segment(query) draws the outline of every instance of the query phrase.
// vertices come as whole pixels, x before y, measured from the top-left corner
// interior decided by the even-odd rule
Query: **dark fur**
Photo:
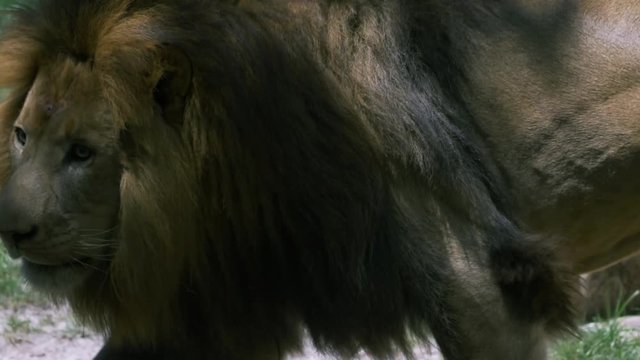
[[[473,359],[477,350],[476,331],[462,325],[470,314],[484,311],[472,302],[476,290],[466,287],[450,253],[452,242],[491,282],[486,291],[502,299],[511,322],[526,329],[541,326],[547,334],[571,327],[570,283],[572,279],[543,240],[525,235],[511,215],[508,195],[471,119],[456,94],[464,59],[455,57],[471,27],[479,32],[477,10],[499,18],[500,2],[472,9],[453,1],[239,1],[134,1],[120,9],[121,0],[41,0],[31,7],[16,8],[0,49],[0,85],[16,88],[3,109],[4,128],[8,130],[40,62],[58,55],[95,63],[95,71],[105,72],[103,86],[122,129],[125,175],[133,186],[122,190],[121,247],[105,275],[101,273],[68,298],[79,316],[109,334],[110,340],[98,359],[144,358],[175,358],[258,359],[278,358],[299,347],[303,326],[320,349],[350,357],[361,347],[380,359],[397,350],[411,353],[410,334],[425,339],[431,331],[448,359]],[[187,97],[176,104],[150,76],[162,63],[162,51],[176,51],[186,56],[192,69]],[[157,111],[163,111],[165,123],[155,123]],[[171,72],[164,69],[163,79],[171,81]]]

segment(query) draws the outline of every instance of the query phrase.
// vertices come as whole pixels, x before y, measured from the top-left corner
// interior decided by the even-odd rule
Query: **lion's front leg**
[[[468,271],[462,276],[449,279],[449,285],[444,292],[445,296],[438,299],[436,305],[439,311],[430,321],[432,331],[443,355],[448,360],[546,360],[546,336],[542,325],[515,318],[507,308],[498,287],[488,275],[486,271],[479,271]]]
[[[101,349],[95,357],[94,360],[141,360],[162,359],[166,359],[159,354],[156,354],[152,352],[136,351],[129,349],[117,349],[112,347],[107,344]]]
[[[93,360],[163,360],[186,359],[192,359],[191,355],[186,353],[179,355],[176,351],[172,351],[165,349],[155,348],[157,349],[145,348],[139,348],[131,346],[112,346],[108,340],[107,342],[96,355]]]
[[[500,296],[496,296],[497,287],[489,286],[485,288],[459,288],[453,291],[452,297],[442,306],[450,313],[445,317],[439,317],[432,325],[433,334],[444,357],[448,360],[542,360],[547,359],[546,352],[547,344],[545,332],[542,325],[516,319],[507,310]],[[440,322],[449,320],[447,323]]]
[[[553,262],[532,250],[508,245],[502,247],[494,254],[489,250],[491,255],[465,252],[455,244],[450,244],[448,270],[443,274],[442,288],[437,291],[440,296],[431,299],[433,306],[439,310],[430,321],[432,331],[446,359],[475,360],[542,360],[547,358],[547,340],[553,332],[561,332],[571,328],[571,323],[563,323],[565,317],[570,317],[571,305],[570,281],[573,277],[553,268]],[[524,250],[529,257],[519,256]]]

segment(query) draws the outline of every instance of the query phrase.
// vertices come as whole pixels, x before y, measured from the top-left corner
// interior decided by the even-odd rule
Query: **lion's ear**
[[[185,104],[191,88],[192,80],[192,63],[186,54],[180,49],[176,47],[168,45],[164,45],[161,50],[161,74],[155,85],[153,90],[154,100],[162,110],[163,117],[168,123],[175,124],[181,124],[184,114]]]

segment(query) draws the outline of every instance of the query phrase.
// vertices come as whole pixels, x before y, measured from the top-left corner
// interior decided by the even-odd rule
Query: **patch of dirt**
[[[0,310],[0,360],[28,360],[32,359],[51,360],[87,360],[92,359],[102,345],[102,338],[75,323],[66,308],[58,308],[54,307],[44,308],[29,306],[19,306],[12,308],[4,308]]]

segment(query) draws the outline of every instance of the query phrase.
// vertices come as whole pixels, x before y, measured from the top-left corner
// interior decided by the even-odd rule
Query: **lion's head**
[[[29,281],[37,287],[54,292],[68,291],[76,287],[113,254],[119,207],[119,186],[122,170],[118,140],[119,132],[104,94],[99,86],[99,79],[88,63],[62,57],[47,61],[39,66],[29,90],[19,101],[22,105],[18,116],[14,119],[5,117],[3,137],[10,150],[10,170],[0,197],[0,226],[2,238],[12,256],[23,256],[23,271]]]
[[[69,298],[82,316],[91,319],[98,327],[111,329],[114,322],[143,324],[146,319],[163,319],[171,305],[163,306],[164,310],[148,306],[143,298],[176,291],[187,262],[194,266],[199,253],[191,241],[197,232],[199,190],[195,184],[202,169],[193,159],[193,150],[184,139],[192,124],[182,124],[186,100],[192,82],[190,61],[182,51],[161,39],[148,36],[159,19],[142,16],[124,19],[129,1],[113,1],[109,7],[98,2],[84,6],[73,4],[59,6],[52,2],[44,2],[37,16],[29,8],[17,9],[13,14],[18,25],[5,32],[0,55],[0,83],[11,91],[0,109],[1,126],[0,141],[4,147],[0,173],[3,185],[0,197],[0,229],[2,239],[13,257],[22,257],[23,274],[32,285],[56,297]],[[62,25],[75,10],[94,14],[82,27],[87,33],[80,36]],[[126,326],[127,330],[144,337],[149,334],[149,326]],[[171,264],[162,270],[161,263]]]

